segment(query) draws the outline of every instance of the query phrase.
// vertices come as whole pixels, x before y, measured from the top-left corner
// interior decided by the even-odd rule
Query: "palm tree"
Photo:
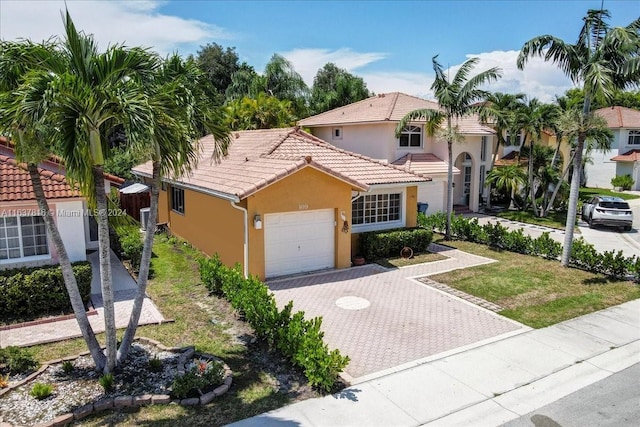
[[[152,162],[152,170],[149,225],[146,229],[137,282],[137,292],[127,328],[123,336],[117,355],[117,363],[122,364],[126,358],[136,332],[146,292],[154,238],[155,229],[153,225],[157,223],[159,193],[162,176],[177,176],[189,172],[198,154],[197,142],[201,135],[198,129],[203,128],[213,135],[216,145],[213,160],[217,161],[226,154],[230,142],[228,130],[219,124],[223,122],[219,115],[219,111],[210,107],[198,85],[202,80],[202,76],[195,63],[182,61],[178,55],[174,55],[163,62],[153,82],[145,87],[150,98],[149,102],[153,112],[154,122],[153,131],[147,139],[136,141],[139,145],[130,148],[145,152]]]
[[[47,134],[49,129],[42,127],[38,124],[43,107],[42,98],[46,85],[30,85],[39,80],[32,77],[46,69],[57,68],[60,59],[53,45],[48,43],[34,44],[29,41],[16,42],[2,41],[0,45],[0,129],[11,135],[16,148],[16,156],[18,160],[26,163],[36,199],[48,233],[56,251],[64,282],[80,330],[96,366],[104,366],[105,358],[91,325],[88,320],[69,257],[45,196],[38,167],[41,162],[47,159],[52,150]]]
[[[533,156],[536,152],[534,148],[536,143],[540,142],[543,131],[553,127],[557,118],[558,111],[557,106],[550,104],[544,104],[533,98],[519,108],[517,115],[517,127],[522,130],[525,136],[522,145],[526,147],[526,140],[529,139],[529,149],[527,193],[535,216],[539,216],[535,195],[536,187],[534,182],[535,178],[535,162]],[[525,202],[525,210],[527,204]]]
[[[517,110],[525,99],[525,95],[521,93],[515,94],[508,94],[499,92],[491,93],[487,96],[485,105],[480,115],[482,121],[491,125],[496,130],[497,140],[493,148],[493,153],[490,164],[489,171],[493,170],[500,146],[508,145],[505,139],[506,132],[514,128],[515,116]],[[487,209],[491,207],[490,195],[491,193],[491,184],[488,187],[488,196],[486,204]]]
[[[426,120],[425,130],[427,135],[432,136],[436,134],[447,141],[448,149],[448,180],[447,203],[447,215],[445,239],[450,241],[451,231],[451,218],[453,207],[453,161],[452,148],[453,142],[462,138],[454,121],[466,115],[482,110],[482,105],[477,102],[486,99],[488,92],[479,88],[482,85],[498,79],[501,75],[501,70],[495,67],[470,77],[471,72],[480,59],[472,58],[463,63],[451,81],[441,65],[437,61],[437,55],[432,58],[435,75],[435,79],[431,87],[441,109],[422,109],[411,111],[403,117],[396,127],[396,136],[397,138],[411,121]],[[447,126],[442,129],[443,123]]]
[[[498,167],[493,169],[487,174],[486,185],[494,185],[499,191],[503,191],[509,195],[510,199],[509,209],[513,208],[515,192],[526,182],[526,174],[520,165],[506,165],[508,166]]]
[[[636,18],[629,26],[611,28],[605,20],[611,16],[607,10],[589,10],[583,19],[584,23],[576,43],[571,44],[551,35],[538,36],[526,42],[520,51],[517,62],[518,69],[522,69],[530,57],[538,56],[555,63],[577,84],[582,84],[585,97],[583,107],[583,119],[579,121],[586,124],[593,99],[610,99],[617,90],[639,85],[640,79],[640,18]],[[574,176],[571,185],[562,257],[561,262],[564,267],[568,265],[571,251],[580,185],[579,176]],[[580,132],[577,140],[574,159],[574,172],[580,174],[586,132]]]

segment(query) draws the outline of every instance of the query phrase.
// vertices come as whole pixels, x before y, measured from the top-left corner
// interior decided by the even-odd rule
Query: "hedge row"
[[[432,241],[433,235],[432,231],[424,228],[404,228],[406,229],[389,230],[361,233],[359,239],[360,249],[364,257],[369,260],[375,260],[388,257],[399,256],[401,251],[404,247],[409,247],[416,253],[425,252]]]
[[[8,270],[0,273],[0,316],[3,320],[30,319],[51,313],[56,314],[62,312],[71,312],[72,309],[61,271],[59,266],[27,268]],[[72,264],[81,296],[85,304],[89,299],[91,288],[92,272],[90,264],[85,261]]]
[[[122,226],[115,229],[118,239],[120,247],[122,251],[122,255],[125,259],[129,259],[131,263],[131,267],[137,272],[139,268],[144,244],[142,236],[138,226]]]
[[[257,336],[267,342],[269,346],[278,350],[295,365],[301,368],[310,384],[325,391],[330,391],[335,385],[338,375],[349,362],[349,358],[341,355],[338,350],[329,351],[328,347],[323,340],[324,333],[320,330],[322,319],[316,318],[309,320],[304,319],[304,312],[292,313],[292,302],[288,303],[281,312],[277,309],[275,300],[265,284],[255,277],[244,278],[239,265],[232,268],[224,266],[217,256],[199,260],[201,280],[211,293],[222,295],[228,299],[234,308],[239,311],[253,328]]]
[[[536,239],[524,234],[522,229],[511,231],[497,223],[480,225],[476,218],[469,219],[461,216],[452,216],[451,229],[452,238],[474,242],[509,251],[524,254],[544,257],[548,259],[557,259],[562,252],[562,245],[550,238],[549,233],[546,232]],[[599,254],[592,245],[579,238],[574,241],[569,262],[571,266],[588,271],[624,279],[629,277],[640,283],[640,258],[635,256],[625,257],[622,252],[607,251]],[[418,222],[420,226],[443,233],[446,225],[446,213],[437,213],[429,216],[418,214]]]

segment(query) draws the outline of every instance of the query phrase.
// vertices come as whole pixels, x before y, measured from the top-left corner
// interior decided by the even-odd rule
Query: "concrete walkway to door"
[[[293,300],[294,310],[303,310],[307,318],[322,316],[325,338],[330,348],[337,348],[352,359],[345,371],[347,380],[353,384],[396,370],[421,363],[434,355],[458,350],[529,330],[529,328],[455,296],[419,282],[415,278],[493,262],[493,260],[473,255],[433,243],[429,249],[448,257],[444,260],[390,270],[373,265],[267,282],[280,307]]]

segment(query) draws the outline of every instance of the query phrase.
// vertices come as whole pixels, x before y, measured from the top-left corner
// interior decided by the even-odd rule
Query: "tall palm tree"
[[[202,80],[202,75],[194,63],[182,61],[178,55],[174,55],[164,61],[152,83],[145,88],[150,98],[149,102],[153,112],[154,124],[153,131],[146,140],[133,141],[139,145],[131,148],[145,152],[152,163],[150,211],[141,258],[137,283],[137,292],[127,328],[118,349],[117,360],[118,364],[124,363],[137,329],[146,291],[155,231],[154,226],[157,222],[159,193],[162,176],[172,175],[177,176],[189,172],[198,155],[197,141],[202,136],[198,130],[202,128],[214,136],[216,147],[213,160],[217,161],[226,154],[230,142],[228,130],[219,124],[223,122],[217,109],[211,107],[198,85]]]
[[[515,127],[516,110],[521,106],[525,99],[525,95],[521,93],[515,94],[508,94],[499,92],[491,93],[487,96],[485,105],[480,115],[482,121],[489,124],[496,130],[497,138],[496,143],[493,148],[493,154],[491,158],[490,165],[488,172],[493,170],[500,146],[508,145],[505,139],[505,133]],[[487,208],[491,208],[491,202],[490,197],[492,184],[488,185],[488,197],[486,203]]]
[[[33,76],[53,68],[59,68],[60,58],[53,45],[49,43],[35,44],[29,41],[14,42],[4,41],[0,43],[0,130],[11,135],[16,148],[16,156],[19,161],[26,163],[35,196],[47,230],[56,251],[64,282],[80,330],[96,366],[104,366],[105,358],[86,313],[69,257],[45,196],[38,167],[41,162],[47,159],[52,150],[48,137],[49,129],[38,124],[43,107],[43,95],[48,86],[31,84],[38,81]]]
[[[535,181],[535,162],[533,156],[536,151],[534,148],[536,143],[540,142],[544,130],[550,129],[554,126],[557,119],[558,111],[557,106],[550,104],[543,104],[537,98],[531,99],[519,109],[516,120],[518,128],[522,130],[525,136],[522,146],[526,146],[526,140],[529,139],[529,149],[527,193],[535,216],[539,215],[535,194],[536,190]]]
[[[622,89],[638,85],[640,81],[640,18],[636,18],[629,26],[611,28],[605,20],[611,16],[607,10],[588,10],[576,44],[571,44],[551,35],[544,35],[533,38],[524,44],[518,56],[517,67],[522,70],[529,58],[538,56],[555,63],[577,84],[582,84],[585,97],[583,108],[584,122],[591,109],[592,99],[610,99],[614,94],[616,89]],[[580,185],[579,176],[573,176],[571,183],[564,242],[561,262],[564,267],[568,265],[571,251]],[[586,135],[583,131],[578,134],[574,159],[574,171],[579,175]]]
[[[92,36],[78,32],[68,12],[64,16],[65,36],[60,45],[64,68],[40,74],[37,78],[47,82],[48,88],[44,95],[43,123],[49,128],[57,130],[51,136],[65,162],[67,176],[79,185],[91,205],[96,207],[96,220],[98,227],[101,290],[104,306],[106,345],[106,363],[101,367],[104,372],[112,372],[116,365],[117,346],[114,307],[114,294],[111,275],[108,213],[104,179],[104,162],[109,153],[108,135],[122,125],[130,144],[152,135],[153,113],[149,107],[149,98],[144,91],[144,83],[152,79],[159,62],[157,57],[140,48],[109,47],[105,52],[99,52]]]
[[[437,134],[448,142],[448,170],[447,217],[445,235],[445,240],[450,240],[451,234],[451,218],[453,207],[453,158],[452,151],[453,141],[462,140],[462,135],[458,133],[457,119],[472,113],[481,111],[483,107],[477,102],[486,99],[489,93],[479,87],[483,85],[496,80],[501,76],[501,70],[495,67],[470,77],[471,72],[480,59],[472,58],[463,63],[451,80],[437,60],[437,55],[432,58],[433,68],[435,72],[435,79],[431,87],[441,109],[420,109],[409,112],[401,119],[396,128],[396,138],[400,135],[409,123],[420,120],[426,120],[425,130],[427,135],[432,136]],[[445,129],[441,127],[446,124]]]

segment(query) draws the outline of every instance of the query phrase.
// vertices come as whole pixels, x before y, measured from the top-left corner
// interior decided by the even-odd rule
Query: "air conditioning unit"
[[[147,229],[147,224],[149,220],[150,212],[150,208],[148,207],[146,208],[141,208],[140,211],[140,219],[142,231]]]

